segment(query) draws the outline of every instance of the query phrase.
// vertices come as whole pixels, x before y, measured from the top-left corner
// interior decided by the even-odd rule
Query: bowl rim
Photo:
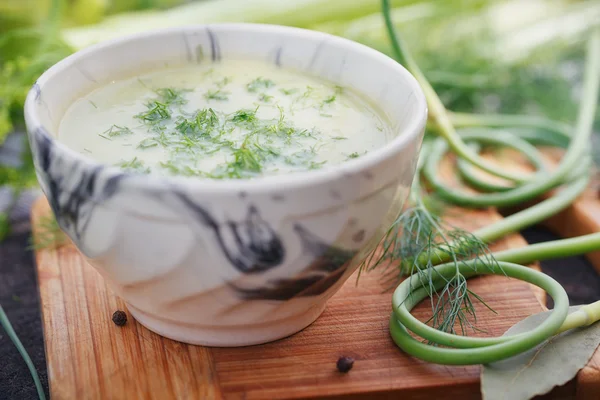
[[[428,110],[424,92],[414,76],[403,66],[387,55],[363,44],[342,37],[319,31],[281,25],[240,22],[242,23],[219,23],[197,24],[151,30],[104,41],[87,47],[66,57],[49,68],[39,77],[27,94],[24,109],[27,134],[30,140],[36,135],[43,135],[59,152],[61,157],[78,160],[84,168],[99,169],[107,173],[127,175],[127,186],[143,189],[162,189],[166,186],[176,185],[211,192],[226,192],[265,193],[293,189],[322,184],[347,176],[358,174],[373,167],[400,152],[420,135],[425,127]],[[388,64],[410,87],[417,105],[415,113],[408,116],[409,120],[406,128],[398,135],[382,146],[360,157],[316,170],[298,171],[275,175],[268,175],[252,178],[219,180],[200,177],[147,175],[128,172],[112,165],[100,162],[73,150],[52,136],[41,121],[36,110],[36,99],[40,93],[39,81],[43,85],[54,78],[57,73],[77,60],[93,53],[102,51],[119,44],[177,33],[194,32],[208,28],[251,33],[266,32],[273,35],[283,32],[301,37],[325,40],[331,45],[347,48],[351,51],[376,59],[379,63]]]

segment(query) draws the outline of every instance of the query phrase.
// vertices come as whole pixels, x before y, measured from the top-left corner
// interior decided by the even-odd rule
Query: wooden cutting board
[[[394,345],[387,330],[392,298],[377,272],[362,275],[358,283],[352,276],[330,301],[323,315],[308,328],[290,337],[270,344],[240,348],[206,348],[179,343],[156,335],[139,324],[128,313],[128,323],[121,328],[110,321],[114,310],[126,310],[124,303],[110,291],[99,274],[85,262],[73,245],[67,244],[56,249],[44,249],[36,252],[51,399],[292,399],[309,398],[332,399],[480,399],[479,382],[480,366],[454,367],[425,363],[407,356]],[[504,277],[489,276],[469,280],[469,287],[484,298],[499,315],[495,315],[479,306],[477,326],[491,335],[500,335],[519,320],[545,309],[545,295],[528,284]],[[574,380],[545,397],[553,399],[600,399],[600,350],[594,357]],[[494,209],[453,212],[451,222],[470,231],[502,218]],[[50,213],[46,200],[41,197],[32,208],[34,235],[40,235],[39,221]],[[527,245],[520,235],[511,235],[494,245],[493,249],[513,248]],[[351,371],[344,375],[336,370],[336,361],[341,356],[351,356],[356,360]],[[414,313],[423,320],[430,314],[429,303],[423,303]],[[599,230],[600,226],[591,224],[577,230],[578,234]],[[578,212],[575,205],[564,212]]]

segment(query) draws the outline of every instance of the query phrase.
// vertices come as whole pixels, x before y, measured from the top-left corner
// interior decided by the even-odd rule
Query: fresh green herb
[[[228,97],[230,93],[226,91],[223,91],[219,89],[220,90],[210,90],[206,92],[204,96],[207,100],[226,101],[228,100]]]
[[[180,139],[174,142],[176,151],[184,150],[188,152],[194,153],[197,148],[203,149],[203,145],[199,144],[199,139],[195,136],[183,135]]]
[[[231,119],[232,122],[237,123],[252,123],[256,121],[256,115],[257,109],[253,110],[246,109],[242,109],[237,111],[236,111]]]
[[[148,124],[152,125],[171,118],[171,112],[167,104],[154,100],[147,103],[147,111],[135,115],[135,118],[137,118]]]
[[[142,149],[146,149],[158,146],[159,145],[157,141],[155,139],[151,138],[147,138],[143,140],[137,145],[137,148]]]
[[[307,86],[301,97],[302,100],[310,98],[313,94],[315,90],[312,86],[308,85]]]
[[[204,109],[196,113],[195,119],[195,123],[207,130],[215,129],[219,123],[219,118],[216,113],[212,108],[207,108],[209,109]]]
[[[180,116],[175,122],[176,123],[175,128],[178,131],[183,134],[196,133],[198,132],[198,128],[199,128],[198,124],[196,123],[194,119],[189,119]]]
[[[322,106],[333,103],[336,100],[337,96],[335,95],[331,95],[323,101]]]
[[[147,138],[138,143],[137,148],[141,149],[145,149],[153,147],[160,146],[167,148],[170,142],[168,137],[164,130],[160,130],[158,131],[154,131],[156,135],[150,138]]]
[[[116,125],[112,125],[110,128],[103,132],[101,136],[110,138],[120,136],[133,134],[132,130],[127,127],[120,126]]]
[[[192,177],[190,176],[203,177],[211,177],[210,175],[204,172],[197,170],[193,168],[188,165],[178,165],[174,163],[171,159],[170,161],[160,163],[161,167],[169,171],[171,174]]]
[[[220,89],[224,87],[230,83],[231,82],[231,78],[227,77],[225,77],[220,80],[214,83]]]
[[[262,171],[262,167],[261,160],[257,154],[253,152],[244,144],[238,149],[234,153],[234,161],[228,165],[228,170],[232,175],[230,176],[242,177],[250,173],[258,174]]]
[[[159,100],[166,106],[173,105],[182,105],[187,104],[188,100],[183,97],[183,94],[192,90],[177,89],[171,88],[161,88],[154,91],[159,96]]]
[[[273,98],[273,96],[262,93],[259,97],[259,101],[267,103],[271,102],[271,101]]]
[[[287,96],[293,95],[294,94],[298,92],[298,89],[296,88],[289,89],[279,88],[280,92]]]
[[[285,163],[292,166],[301,167],[306,165],[306,164],[310,165],[314,157],[314,153],[310,150],[303,149],[305,150],[298,151],[284,158]]]
[[[266,79],[260,77],[255,79],[246,85],[247,89],[248,92],[253,93],[254,93],[260,90],[265,90],[275,86],[275,84],[272,80]]]
[[[354,153],[349,154],[346,159],[348,160],[350,159],[354,159],[360,157],[360,155],[356,152],[352,152]]]
[[[272,156],[278,157],[281,153],[281,151],[280,151],[268,146],[262,145],[258,143],[254,143],[253,145],[255,149],[259,152],[261,158],[266,159]]]
[[[346,140],[349,138],[342,136],[336,136],[331,138],[334,140]]]
[[[309,165],[309,170],[314,170],[319,169],[328,161],[323,161],[319,162],[311,161]]]
[[[176,121],[175,129],[183,134],[189,134],[193,133],[198,134],[208,134],[219,125],[219,118],[211,107],[207,109],[199,110],[191,118],[187,118],[180,116]]]
[[[97,109],[98,108],[97,106],[93,101],[89,100],[88,101],[93,107]]]
[[[117,164],[120,168],[131,171],[142,173],[150,173],[150,168],[145,166],[143,162],[136,157],[134,157],[134,158],[128,161],[123,161]]]

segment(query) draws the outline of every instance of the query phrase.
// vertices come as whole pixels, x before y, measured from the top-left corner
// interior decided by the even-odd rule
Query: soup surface
[[[258,61],[238,60],[225,60],[218,64],[186,66],[166,69],[110,83],[77,100],[67,111],[60,124],[58,139],[69,147],[98,161],[140,173],[195,176],[219,179],[247,178],[320,168],[360,156],[385,144],[392,136],[387,121],[369,102],[353,91],[301,73]]]

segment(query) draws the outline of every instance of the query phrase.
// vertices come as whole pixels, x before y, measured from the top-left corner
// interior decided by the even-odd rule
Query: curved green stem
[[[460,336],[436,330],[415,318],[409,311],[429,294],[419,279],[407,279],[395,290],[392,301],[393,310],[390,320],[390,333],[395,343],[405,352],[423,360],[440,364],[457,365],[485,364],[500,361],[529,350],[553,336],[571,329],[588,326],[600,319],[600,301],[582,307],[568,316],[569,304],[568,297],[563,287],[549,276],[523,266],[506,262],[499,262],[499,269],[490,269],[485,265],[472,261],[461,264],[460,271],[467,278],[482,274],[497,274],[504,275],[531,283],[543,289],[553,298],[555,306],[547,319],[531,331],[514,335],[491,338],[477,338]],[[450,263],[435,267],[436,286],[442,286],[455,272],[455,265]],[[411,336],[409,330],[435,345],[422,343]],[[436,345],[443,345],[450,348],[441,348]]]
[[[583,100],[578,116],[576,129],[564,156],[555,170],[551,173],[544,175],[533,181],[527,182],[511,190],[502,192],[475,194],[467,193],[459,189],[448,187],[437,174],[439,163],[449,148],[449,144],[441,140],[437,140],[432,147],[431,153],[423,168],[423,173],[431,184],[441,197],[457,205],[472,207],[487,207],[491,206],[504,207],[516,205],[532,199],[562,184],[570,175],[574,169],[580,165],[582,156],[586,154],[594,120],[600,83],[600,30],[596,30],[589,42],[585,71]]]
[[[424,324],[410,314],[410,310],[424,298],[428,296],[428,292],[422,288],[414,290],[422,285],[420,279],[408,279],[399,285],[394,293],[392,302],[393,311],[390,323],[390,332],[395,343],[407,353],[423,360],[440,364],[458,365],[485,364],[502,360],[531,349],[557,333],[567,318],[569,305],[568,297],[563,287],[552,278],[542,273],[520,265],[499,261],[499,268],[491,269],[485,265],[474,261],[469,261],[460,264],[460,273],[470,277],[480,274],[496,274],[505,275],[531,283],[546,290],[554,300],[555,306],[550,316],[536,328],[524,334],[494,338],[477,338],[460,336],[439,331]],[[449,263],[435,267],[435,276],[438,282],[448,278],[455,273],[455,264]],[[416,334],[431,342],[453,348],[443,348],[425,344],[413,338],[409,333],[409,329]]]
[[[498,127],[506,129],[515,127],[520,128],[534,128],[553,132],[557,132],[568,137],[572,134],[573,128],[566,124],[540,117],[524,115],[510,115],[488,114],[478,114],[460,113],[448,111],[449,118],[455,127],[480,127],[484,126],[491,127]]]
[[[483,170],[491,174],[513,182],[523,182],[522,178],[518,175],[505,171],[482,158],[465,144],[457,134],[445,108],[439,97],[420,69],[410,53],[397,34],[391,17],[389,0],[382,0],[382,12],[384,17],[386,29],[391,42],[393,52],[397,61],[405,66],[414,76],[421,86],[426,98],[429,109],[429,117],[434,120],[437,125],[438,131],[457,155]]]
[[[517,262],[523,264],[528,264],[537,261],[567,257],[584,254],[600,249],[600,232],[572,238],[564,239],[534,244],[531,244],[525,247],[505,250],[493,253],[495,259],[499,261],[512,262]]]
[[[34,381],[38,395],[40,400],[45,400],[45,393],[42,385],[34,365],[26,350],[25,349],[14,330],[3,309],[0,304],[0,323],[24,360],[27,366]]]
[[[557,332],[557,334],[573,329],[588,326],[600,320],[600,301],[596,301],[596,302],[583,306],[575,312],[570,314],[564,322],[560,329]]]
[[[462,237],[454,236],[456,243],[448,242],[445,235],[441,246],[435,246],[433,251],[423,251],[403,261],[415,274],[398,286],[393,297],[393,311],[390,321],[390,332],[395,343],[408,353],[424,360],[444,364],[477,364],[494,362],[516,355],[534,347],[559,332],[590,324],[600,319],[600,302],[585,306],[568,318],[568,299],[563,288],[549,276],[512,262],[528,263],[532,261],[583,253],[600,249],[600,233],[576,238],[534,245],[521,249],[506,250],[492,255],[493,262],[464,248],[472,244]],[[589,179],[589,155],[588,146],[595,114],[600,86],[600,28],[594,31],[588,44],[583,87],[584,91],[575,129],[549,120],[522,116],[474,115],[447,112],[437,95],[395,32],[389,13],[389,1],[382,0],[386,26],[396,58],[411,71],[423,88],[430,110],[429,128],[437,132],[439,137],[428,147],[429,152],[420,159],[423,174],[440,197],[452,203],[470,207],[508,207],[531,201],[553,189],[561,187],[552,197],[473,233],[476,238],[488,243],[545,219],[570,205],[587,186]],[[441,296],[448,295],[447,286],[455,281],[466,291],[465,279],[480,274],[502,274],[534,284],[546,290],[555,301],[555,307],[549,318],[530,332],[509,337],[491,338],[471,338],[452,334],[430,327],[410,315],[411,308],[444,286]],[[525,155],[540,171],[533,176],[522,178],[493,166],[478,155],[479,143],[513,147]],[[496,191],[496,193],[471,194],[446,186],[438,175],[438,166],[447,151],[452,151],[459,159],[459,170],[473,186]],[[550,172],[542,170],[541,153],[533,145],[544,144],[566,148],[565,154],[555,170]],[[514,183],[511,188],[483,183],[466,163]],[[453,124],[464,127],[481,127],[478,134],[466,132],[457,133]],[[450,348],[426,345],[413,338],[409,330],[427,340]],[[452,307],[472,306],[469,300],[453,303]],[[453,332],[453,321],[443,326]],[[498,126],[511,131],[498,134]],[[457,262],[457,253],[465,258]]]
[[[468,131],[463,130],[460,135],[470,146],[478,154],[481,148],[480,144],[512,148],[525,156],[535,169],[534,173],[529,173],[528,177],[532,176],[536,173],[543,173],[546,169],[541,154],[536,147],[519,137],[503,131],[494,132],[494,136],[490,135],[489,130],[474,128]],[[512,189],[514,187],[494,183],[478,175],[473,167],[466,160],[459,158],[457,161],[457,169],[461,176],[470,186],[480,190],[489,192],[498,191],[502,192]],[[469,143],[472,139],[476,143]]]
[[[516,232],[540,222],[568,207],[587,187],[589,180],[589,176],[586,170],[585,174],[578,178],[577,180],[549,198],[537,204],[502,219],[489,226],[477,230],[472,233],[485,242],[490,243],[507,235]]]

